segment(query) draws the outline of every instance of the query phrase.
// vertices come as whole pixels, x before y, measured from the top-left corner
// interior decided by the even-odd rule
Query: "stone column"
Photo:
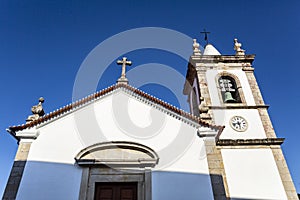
[[[26,163],[31,144],[31,142],[22,142],[22,140],[19,144],[19,145],[12,169],[6,186],[3,197],[3,200],[9,200],[16,199],[17,194],[18,190],[22,177],[23,173]]]
[[[10,131],[11,134],[15,135],[15,137],[19,139],[19,145],[12,168],[2,199],[5,200],[11,200],[16,199],[18,190],[26,164],[31,145],[34,140],[38,137],[39,133],[39,132],[34,129],[35,130],[25,131],[21,131],[17,133]]]
[[[229,192],[227,182],[226,175],[223,163],[223,161],[220,148],[218,149],[216,145],[216,143],[214,139],[206,139],[205,142],[208,166],[211,180],[214,198],[216,200],[223,200],[230,199],[229,196]]]
[[[254,75],[254,68],[250,67],[245,67],[242,69],[244,70],[247,78],[252,92],[256,105],[264,105],[264,102],[258,85],[256,79]]]
[[[290,173],[284,157],[283,154],[282,150],[280,146],[273,146],[275,147],[271,147],[276,164],[287,196],[289,200],[293,199],[291,200],[298,199],[294,184],[290,175]],[[264,102],[258,85],[256,79],[254,75],[254,68],[250,67],[247,67],[242,70],[244,70],[248,80],[256,105],[264,105]],[[258,110],[264,129],[267,138],[276,138],[276,135],[273,126],[266,108],[258,108]]]
[[[203,97],[205,102],[208,107],[212,105],[212,104],[209,92],[206,76],[206,69],[203,68],[205,67],[201,67],[200,70],[198,67],[197,71],[197,75],[199,87],[200,92],[201,96],[202,97]],[[213,113],[209,109],[207,113],[204,113],[208,116],[204,118],[200,116],[202,120],[208,123],[213,123]]]
[[[244,70],[250,86],[255,102],[256,106],[265,105],[264,101],[255,77],[254,74],[254,68],[250,67],[243,68],[243,70]],[[258,111],[264,128],[265,132],[267,138],[276,138],[276,136],[270,119],[267,110],[267,108],[258,108]]]
[[[271,145],[272,152],[278,169],[283,185],[287,196],[289,200],[298,200],[298,198],[296,190],[290,174],[288,167],[283,154],[282,150],[280,146],[276,146],[272,147]]]

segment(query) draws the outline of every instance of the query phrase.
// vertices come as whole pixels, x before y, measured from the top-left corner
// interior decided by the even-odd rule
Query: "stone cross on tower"
[[[211,33],[205,30],[207,29],[205,29],[201,32],[200,33],[205,35],[204,39],[206,42],[207,45],[208,43],[208,34],[209,34]]]
[[[122,71],[121,76],[118,80],[117,83],[122,83],[126,84],[128,83],[128,79],[126,77],[126,65],[131,66],[132,64],[132,62],[127,60],[126,56],[125,58],[124,56],[122,60],[118,60],[117,63],[118,65],[122,65]]]

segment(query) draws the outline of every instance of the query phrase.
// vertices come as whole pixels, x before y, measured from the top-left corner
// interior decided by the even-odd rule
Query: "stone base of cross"
[[[128,84],[128,79],[126,78],[121,77],[117,80],[117,84]]]

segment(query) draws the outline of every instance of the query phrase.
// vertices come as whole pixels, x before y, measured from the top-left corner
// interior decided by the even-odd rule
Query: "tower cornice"
[[[197,62],[198,63],[221,63],[219,62],[226,63],[248,63],[252,64],[255,58],[255,54],[252,54],[248,55],[194,55],[190,57],[190,62],[193,64]]]
[[[224,63],[224,65],[228,63],[229,64],[230,64],[230,68],[235,67],[242,67],[243,72],[244,71],[253,71],[254,69],[252,66],[252,62],[253,62],[255,58],[255,54],[251,54],[247,55],[193,55],[191,56],[188,64],[188,68],[186,76],[186,82],[184,86],[183,93],[183,94],[187,95],[189,93],[190,89],[190,85],[191,85],[194,78],[197,73],[197,71],[205,71],[209,68],[224,69],[229,67],[228,65],[225,66],[220,66],[220,64]]]

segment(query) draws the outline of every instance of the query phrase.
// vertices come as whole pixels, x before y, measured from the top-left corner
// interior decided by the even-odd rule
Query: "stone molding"
[[[254,68],[250,66],[246,66],[241,69],[244,71],[253,72],[254,70]]]
[[[39,135],[40,134],[39,131],[35,130],[27,130],[29,131],[24,131],[16,133],[16,137],[20,139],[24,139],[35,140]]]
[[[284,138],[265,138],[263,139],[220,139],[216,141],[216,145],[221,146],[242,146],[259,145],[269,145],[267,146],[274,145],[280,145],[284,142]]]
[[[98,143],[88,147],[82,150],[76,155],[75,159],[76,163],[80,166],[88,166],[101,165],[105,166],[121,168],[128,167],[136,167],[140,168],[153,167],[158,163],[159,159],[158,155],[155,151],[148,147],[144,145],[132,142],[114,141],[116,142],[108,142]]]
[[[128,169],[124,170],[118,170],[110,168],[91,166],[89,167],[84,167],[82,172],[82,176],[79,196],[79,200],[89,200],[94,198],[95,186],[97,182],[137,182],[137,194],[139,200],[152,200],[152,179],[151,170],[147,168],[143,170],[132,170]]]
[[[75,158],[76,162],[82,169],[82,175],[79,198],[81,200],[94,199],[95,185],[98,182],[137,182],[138,188],[138,199],[143,200],[151,200],[152,195],[151,182],[151,167],[155,167],[159,159],[157,153],[150,148],[144,145],[132,142],[117,141],[115,142],[105,142],[92,145],[80,151]]]
[[[216,109],[214,110],[225,109],[254,109],[263,108],[268,109],[269,107],[269,105],[255,105],[251,106],[237,103],[238,104],[229,104],[229,105],[227,104],[223,106],[209,106],[210,109]]]
[[[191,60],[198,63],[217,63],[221,62],[226,63],[250,63],[250,64],[254,61],[255,55],[251,54],[252,55],[209,55],[191,56]]]
[[[197,135],[201,138],[211,138],[215,139],[219,132],[213,131],[211,129],[199,128],[197,130]]]

